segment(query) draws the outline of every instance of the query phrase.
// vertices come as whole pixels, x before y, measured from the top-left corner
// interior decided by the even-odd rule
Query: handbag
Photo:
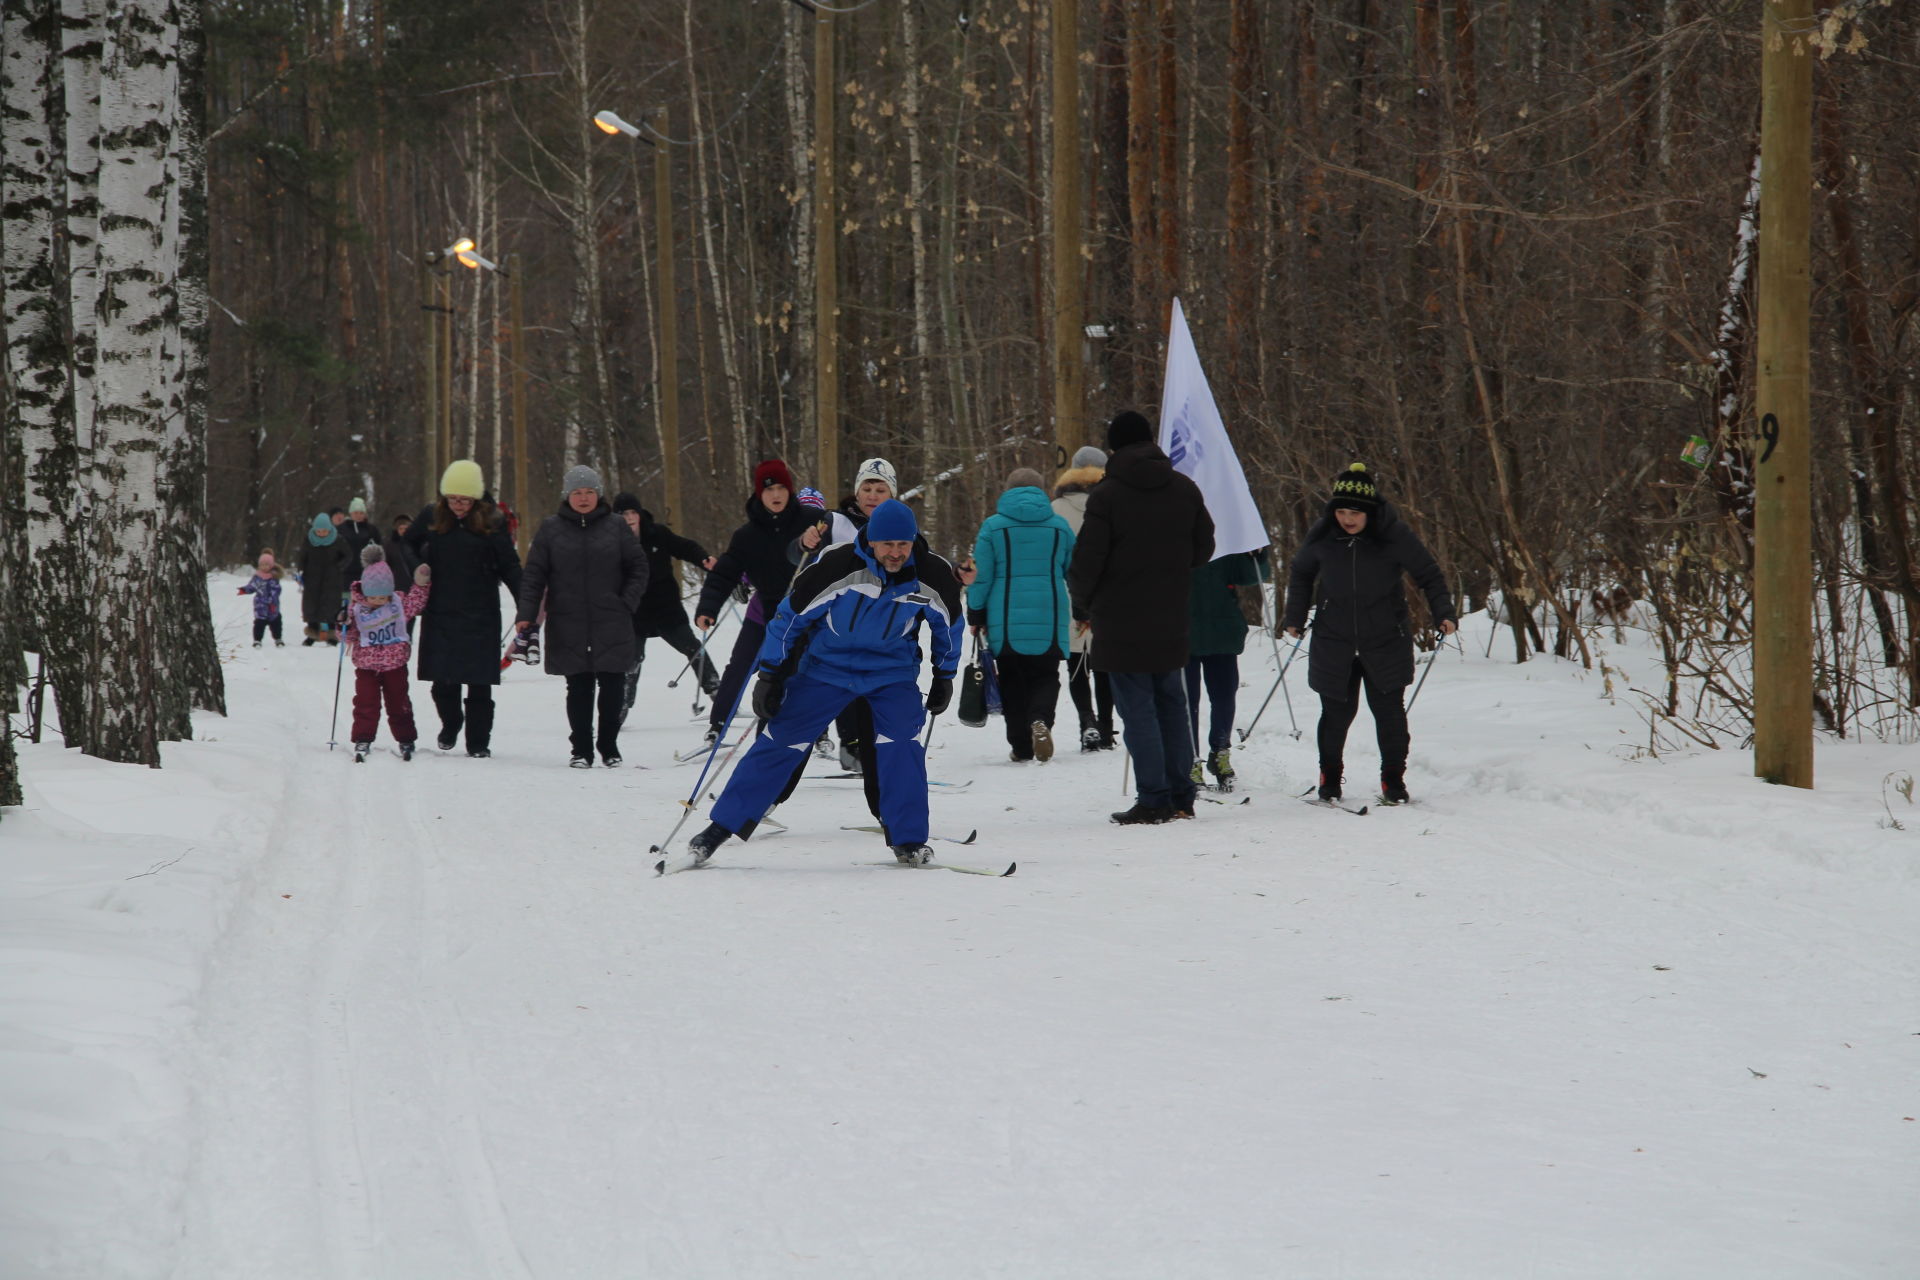
[[[987,691],[990,680],[991,655],[983,656],[977,635],[974,640],[973,655],[961,673],[961,686],[958,703],[958,717],[961,723],[970,727],[985,727],[990,714]]]

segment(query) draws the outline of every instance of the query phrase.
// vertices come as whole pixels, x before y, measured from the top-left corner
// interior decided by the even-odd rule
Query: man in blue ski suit
[[[920,734],[927,713],[938,715],[950,703],[964,625],[959,579],[951,563],[927,550],[915,551],[917,525],[911,509],[894,499],[878,506],[854,541],[833,546],[797,575],[771,623],[757,659],[753,709],[767,724],[723,790],[710,815],[711,824],[687,845],[700,866],[730,834],[746,838],[791,777],[797,760],[811,749],[828,723],[856,698],[866,698],[872,710],[883,829],[900,862],[917,865],[930,861],[926,769]],[[918,639],[923,621],[929,634],[933,679],[923,702],[917,683],[921,658]]]

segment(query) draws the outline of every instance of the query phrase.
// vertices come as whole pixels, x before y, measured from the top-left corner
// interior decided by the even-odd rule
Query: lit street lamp
[[[667,149],[654,139],[667,139],[668,113],[664,107],[656,109],[649,126],[654,138],[608,109],[594,114],[593,124],[609,136],[625,135],[654,147],[657,283],[657,310],[659,435],[664,477],[667,519],[678,518],[681,508],[678,379],[678,342],[670,182],[671,158]]]

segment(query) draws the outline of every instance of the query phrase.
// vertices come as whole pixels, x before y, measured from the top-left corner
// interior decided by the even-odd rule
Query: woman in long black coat
[[[436,745],[445,752],[455,748],[464,726],[467,755],[477,758],[489,757],[494,710],[492,690],[500,681],[500,657],[503,626],[499,589],[503,584],[517,597],[522,583],[521,565],[505,523],[493,502],[485,498],[482,471],[472,460],[456,460],[441,478],[441,498],[410,525],[406,540],[421,562],[432,566],[433,590],[421,619],[417,679],[428,682],[441,723]]]
[[[566,677],[572,768],[591,768],[596,747],[606,767],[622,763],[617,745],[624,680],[637,648],[632,617],[647,590],[648,566],[643,546],[603,498],[600,477],[590,467],[574,466],[563,477],[564,500],[559,511],[542,522],[530,546],[518,601],[517,627],[524,631],[538,619],[544,597],[547,614],[543,651],[546,672]],[[598,735],[593,731],[596,694],[599,714]]]
[[[1284,619],[1286,634],[1299,637],[1310,606],[1315,608],[1309,652],[1309,685],[1322,699],[1318,732],[1321,800],[1337,800],[1341,796],[1344,744],[1364,686],[1380,750],[1382,803],[1396,804],[1408,801],[1404,775],[1410,739],[1402,696],[1414,673],[1413,646],[1402,575],[1410,575],[1424,594],[1436,626],[1445,635],[1457,629],[1453,601],[1433,556],[1379,493],[1365,465],[1356,463],[1336,477],[1327,511],[1308,534],[1292,563]]]
[[[344,606],[347,589],[357,564],[328,515],[322,512],[315,517],[308,531],[306,544],[300,549],[298,565],[302,590],[302,611],[305,628],[304,646],[311,646],[320,640],[337,645],[339,638],[339,618]]]

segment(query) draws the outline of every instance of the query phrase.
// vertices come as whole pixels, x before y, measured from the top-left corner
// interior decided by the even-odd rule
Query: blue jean
[[[1192,809],[1197,791],[1190,774],[1194,758],[1182,669],[1165,672],[1147,673],[1112,672],[1111,681],[1115,706],[1123,721],[1122,737],[1135,769],[1137,802],[1145,806]]]
[[[863,695],[800,673],[787,680],[781,708],[744,756],[710,813],[712,821],[737,834],[751,829],[776,801],[829,723],[852,702],[864,696],[872,712],[875,769],[878,777],[882,825],[889,844],[922,844],[928,836],[928,801],[924,751],[918,736],[925,722],[924,697],[914,682],[902,681]]]
[[[1203,678],[1210,710],[1208,735],[1206,741],[1209,753],[1229,749],[1239,684],[1237,654],[1210,654],[1191,657],[1185,671],[1185,690],[1189,705],[1189,725],[1193,741],[1199,743],[1200,694]]]

